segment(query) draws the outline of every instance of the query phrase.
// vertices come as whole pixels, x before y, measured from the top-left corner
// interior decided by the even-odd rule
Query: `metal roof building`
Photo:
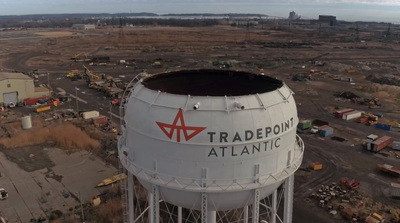
[[[8,105],[11,103],[23,102],[25,99],[48,95],[48,92],[38,91],[36,93],[33,79],[28,76],[21,73],[4,72],[0,72],[0,104]]]

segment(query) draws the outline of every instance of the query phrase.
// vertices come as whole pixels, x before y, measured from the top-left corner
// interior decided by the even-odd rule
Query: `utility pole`
[[[78,98],[77,93],[77,89],[75,86],[75,93],[76,107],[76,111],[78,115]]]
[[[50,80],[49,75],[51,74],[47,73],[47,79],[48,83],[47,86],[49,90],[49,97],[51,97],[51,93]]]
[[[110,102],[110,112],[109,110],[110,116],[110,125],[112,125],[112,102]]]
[[[82,223],[85,223],[84,215],[83,206],[81,198],[80,190],[78,193],[80,202],[81,210],[82,219]]]

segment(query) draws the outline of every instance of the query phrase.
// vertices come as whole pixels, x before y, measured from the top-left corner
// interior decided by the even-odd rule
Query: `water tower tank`
[[[125,112],[123,133],[119,142],[120,158],[126,169],[131,173],[150,191],[153,184],[159,186],[159,192],[166,202],[182,207],[201,210],[201,193],[207,193],[208,209],[218,211],[238,208],[250,205],[255,199],[253,193],[254,189],[258,189],[260,198],[268,196],[281,185],[283,181],[297,170],[302,161],[303,149],[299,144],[296,134],[296,129],[298,122],[297,111],[292,91],[281,81],[267,76],[238,71],[218,70],[184,70],[154,75],[143,79],[135,85],[124,106]]]

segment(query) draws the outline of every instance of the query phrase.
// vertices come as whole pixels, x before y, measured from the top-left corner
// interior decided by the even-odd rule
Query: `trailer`
[[[343,116],[343,114],[350,112],[352,112],[355,110],[353,109],[341,109],[343,110],[339,110],[334,113],[335,117],[340,118],[344,117]]]
[[[357,120],[358,123],[364,123],[368,121],[369,117],[361,116],[363,117],[359,117]]]
[[[390,196],[396,198],[400,198],[400,184],[396,183],[391,182],[393,183],[391,183]]]
[[[108,122],[108,120],[106,116],[98,116],[100,117],[96,117],[92,118],[93,122],[93,124],[97,127],[98,127]]]
[[[377,166],[381,171],[397,177],[399,177],[400,175],[400,169],[397,167],[387,164],[377,164]]]
[[[384,136],[376,140],[371,143],[372,145],[372,151],[377,152],[378,152],[388,146],[391,142],[391,137],[387,136]]]
[[[348,120],[358,118],[362,116],[362,112],[360,111],[351,111],[353,112],[344,113],[342,116],[342,117],[344,120]]]
[[[99,112],[97,111],[87,111],[89,112],[84,112],[82,113],[82,117],[85,119],[89,119],[97,117],[99,117]]]

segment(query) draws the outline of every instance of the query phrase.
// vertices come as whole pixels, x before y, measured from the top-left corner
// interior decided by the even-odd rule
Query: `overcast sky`
[[[99,13],[104,12],[108,13],[131,12],[152,12],[160,14],[173,13],[260,13],[274,16],[287,17],[290,11],[295,11],[300,15],[306,18],[318,18],[319,14],[336,15],[338,20],[361,21],[382,21],[387,22],[400,23],[400,0],[297,0],[249,0],[245,1],[233,0],[0,0],[0,15],[44,14],[61,13]]]

